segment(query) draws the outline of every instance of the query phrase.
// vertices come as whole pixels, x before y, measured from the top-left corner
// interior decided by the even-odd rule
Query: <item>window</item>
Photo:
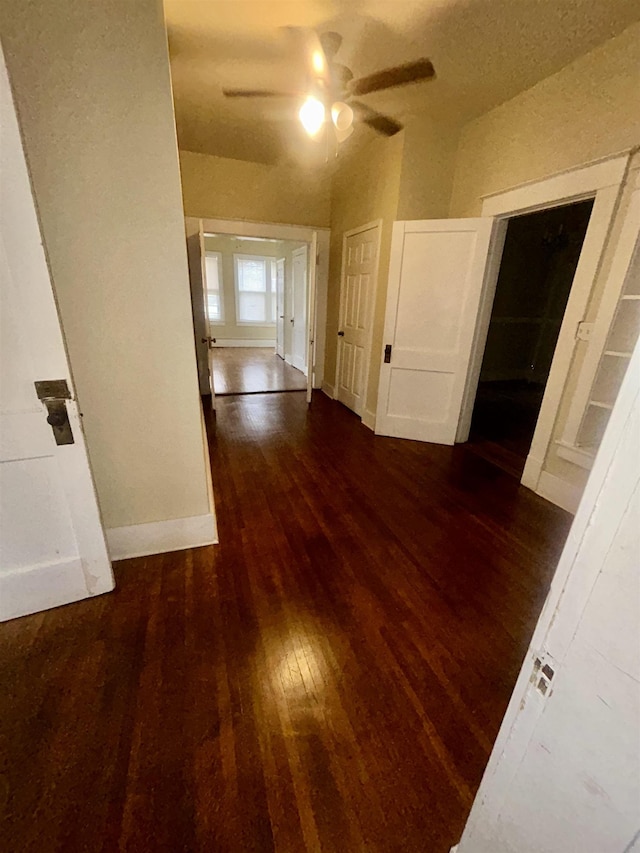
[[[205,309],[210,323],[224,323],[224,317],[222,295],[222,269],[221,254],[217,252],[205,252],[205,259],[206,283],[206,302]]]
[[[275,283],[276,273],[275,259],[256,255],[243,255],[235,254],[235,262],[236,314],[238,324],[262,325],[275,323],[276,305]]]

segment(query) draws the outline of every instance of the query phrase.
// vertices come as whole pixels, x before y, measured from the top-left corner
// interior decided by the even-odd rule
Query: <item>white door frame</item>
[[[554,424],[573,358],[578,324],[584,319],[593,287],[610,234],[627,170],[630,153],[624,153],[511,189],[484,197],[481,215],[497,219],[483,288],[457,441],[467,441],[486,341],[508,223],[513,216],[545,210],[583,200],[594,199],[593,208],[563,319],[532,442],[521,481],[524,485],[537,492],[543,465],[551,440]]]
[[[312,247],[314,243],[314,234],[317,247],[317,265],[308,264],[308,295],[312,292],[310,277],[311,273],[315,273],[315,304],[308,309],[315,322],[309,324],[308,339],[313,342],[311,347],[315,363],[307,365],[308,376],[312,377],[313,388],[317,389],[321,387],[324,375],[329,259],[330,229],[326,228],[243,220],[230,220],[202,218],[200,222],[205,233],[218,233],[241,237],[262,237],[281,240],[305,242]]]
[[[346,247],[348,238],[371,229],[377,229],[376,240],[376,256],[373,280],[374,284],[369,311],[369,327],[366,338],[366,345],[363,390],[363,408],[361,420],[367,418],[367,425],[373,428],[375,424],[375,414],[368,411],[367,407],[372,349],[374,317],[379,285],[379,271],[381,238],[383,219],[377,219],[363,225],[343,232],[340,284],[338,330],[342,327],[345,315],[344,299],[345,287],[346,259]],[[337,398],[338,384],[338,378],[340,374],[342,348],[337,346],[335,375],[334,376],[334,393]]]

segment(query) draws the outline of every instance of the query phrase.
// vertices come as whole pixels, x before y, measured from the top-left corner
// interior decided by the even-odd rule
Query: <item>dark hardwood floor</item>
[[[301,394],[275,394],[220,399],[216,422],[209,423],[221,545],[117,563],[115,593],[0,625],[2,852],[57,851],[211,851],[299,853],[306,851],[411,851],[445,853],[458,841],[570,524],[567,514],[521,487],[515,479],[462,446],[450,448],[375,437],[347,409],[317,393],[309,411]]]

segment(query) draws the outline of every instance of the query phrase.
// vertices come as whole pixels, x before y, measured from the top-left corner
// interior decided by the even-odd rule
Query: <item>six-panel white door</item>
[[[3,56],[0,62],[0,124],[3,133],[0,148],[0,183],[3,192],[0,213],[0,620],[5,620],[109,591],[114,584],[77,406],[43,247]],[[65,380],[71,396],[64,403],[75,443],[58,446],[47,420],[47,410],[36,394],[34,382],[44,380]]]
[[[377,255],[379,244],[379,225],[374,225],[358,232],[347,235],[343,248],[344,255],[342,275],[338,340],[336,398],[361,416],[364,407],[374,295],[376,283]]]
[[[455,442],[467,377],[494,220],[489,218],[394,222],[385,322],[384,343],[387,348],[381,369],[375,432],[379,434],[450,445]]]

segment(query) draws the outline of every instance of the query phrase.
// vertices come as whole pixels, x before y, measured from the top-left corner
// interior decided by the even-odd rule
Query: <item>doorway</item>
[[[216,396],[283,391],[305,391],[307,387],[307,362],[306,343],[308,335],[307,299],[309,247],[307,243],[266,237],[245,236],[204,231],[203,235],[205,307],[213,382]]]
[[[476,452],[520,479],[522,475],[533,437],[560,330],[593,207],[593,199],[578,202],[511,218],[508,223],[472,418],[469,440]]]

